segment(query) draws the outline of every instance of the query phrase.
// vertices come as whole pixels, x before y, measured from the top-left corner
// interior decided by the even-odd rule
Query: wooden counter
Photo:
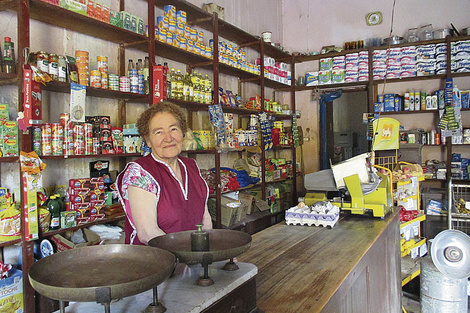
[[[258,274],[256,279],[257,307],[264,312],[333,312],[356,313],[372,312],[401,313],[399,219],[398,210],[395,210],[384,219],[380,219],[360,216],[348,216],[340,219],[333,229],[313,226],[290,226],[282,222],[253,235],[252,247],[237,259],[240,261],[252,263],[258,267]]]

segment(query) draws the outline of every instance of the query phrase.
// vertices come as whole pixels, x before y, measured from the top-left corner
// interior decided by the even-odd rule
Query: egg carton
[[[303,213],[298,213],[285,211],[285,221],[287,225],[298,225],[317,226],[321,226],[325,227],[330,226],[331,229],[337,223],[339,219],[339,211],[332,214]]]

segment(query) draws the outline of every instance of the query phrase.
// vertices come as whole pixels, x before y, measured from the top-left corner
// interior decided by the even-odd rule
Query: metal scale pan
[[[174,255],[167,251],[146,246],[138,246],[119,244],[103,245],[91,246],[64,251],[39,260],[30,267],[29,276],[32,287],[39,293],[52,299],[61,300],[61,312],[65,311],[63,307],[63,301],[91,302],[95,301],[104,305],[106,312],[109,312],[109,304],[111,300],[131,296],[145,291],[154,288],[154,295],[156,287],[170,276],[175,266],[176,259]],[[154,297],[154,305],[160,305]]]
[[[241,231],[217,229],[207,230],[209,237],[209,251],[191,251],[191,234],[195,231],[184,231],[156,237],[150,240],[148,244],[150,246],[167,250],[171,252],[178,258],[179,262],[191,265],[200,263],[204,268],[204,275],[197,282],[198,285],[205,286],[213,285],[213,280],[208,275],[208,265],[213,262],[231,259],[222,269],[230,271],[237,270],[238,266],[233,262],[233,258],[245,252],[250,248],[252,239],[250,235]]]

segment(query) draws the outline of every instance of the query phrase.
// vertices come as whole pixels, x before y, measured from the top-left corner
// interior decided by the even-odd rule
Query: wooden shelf
[[[13,245],[21,242],[23,240],[21,239],[17,239],[13,240],[0,242],[0,248]]]
[[[261,48],[259,36],[255,36],[219,18],[218,22],[219,26],[218,33],[222,38],[235,43],[243,47],[249,47],[259,52]],[[170,3],[175,6],[177,10],[181,10],[186,12],[187,20],[188,24],[200,27],[203,29],[213,33],[214,32],[213,25],[213,15],[203,10],[197,6],[184,0],[174,0]],[[279,61],[280,60],[289,60],[292,56],[287,52],[271,45],[264,43],[264,53]],[[164,6],[168,4],[168,1],[164,0],[155,0],[155,5],[162,10]]]
[[[80,155],[73,155],[45,156],[40,156],[41,159],[67,159],[88,158],[108,158],[129,157],[138,157],[143,156],[139,153],[123,153],[119,154],[100,154]]]
[[[368,81],[358,81],[360,82],[340,83],[332,84],[328,84],[312,86],[297,86],[295,87],[295,91],[311,90],[322,89],[333,89],[350,88],[354,88],[363,90],[367,89],[368,83]],[[284,89],[279,89],[282,90]]]
[[[137,102],[142,102],[149,103],[149,95],[126,92],[115,91],[108,89],[97,88],[88,86],[86,86],[86,95],[89,96],[103,98],[118,99],[131,100]],[[44,87],[43,85],[41,89],[55,92],[66,93],[70,93],[71,84],[62,82],[50,81]]]
[[[214,148],[215,149],[198,150],[184,150],[180,153],[197,154],[213,154],[217,153],[217,150]]]
[[[0,162],[3,163],[10,163],[19,162],[19,156],[13,156],[11,157],[0,157]]]
[[[382,115],[398,115],[417,114],[430,113],[434,114],[439,113],[439,110],[435,110],[421,110],[405,111],[401,111],[383,112],[373,112]]]
[[[118,221],[123,220],[126,218],[125,214],[114,217],[101,219],[88,223],[81,224],[73,227],[67,228],[62,228],[58,230],[49,231],[44,233],[41,233],[40,236],[41,238],[45,238],[58,234],[64,233],[68,231],[73,231],[95,225],[109,223]]]
[[[117,27],[108,23],[97,20],[62,8],[58,6],[39,0],[30,0],[30,18],[52,25],[74,31],[107,41],[119,44],[122,43],[133,43],[141,41],[146,41],[146,37],[142,35]]]
[[[294,148],[294,145],[276,145],[278,146],[273,146],[273,150],[277,150],[290,149]]]
[[[11,85],[17,84],[18,82],[18,74],[12,74],[0,72],[0,86]]]

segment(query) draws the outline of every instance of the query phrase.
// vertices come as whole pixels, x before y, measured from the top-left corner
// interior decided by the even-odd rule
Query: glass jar
[[[407,37],[407,42],[415,42],[419,41],[418,32],[418,28],[411,28],[408,30]]]
[[[420,26],[419,33],[419,38],[421,41],[432,40],[433,38],[433,29],[432,24],[428,24],[421,27]]]

